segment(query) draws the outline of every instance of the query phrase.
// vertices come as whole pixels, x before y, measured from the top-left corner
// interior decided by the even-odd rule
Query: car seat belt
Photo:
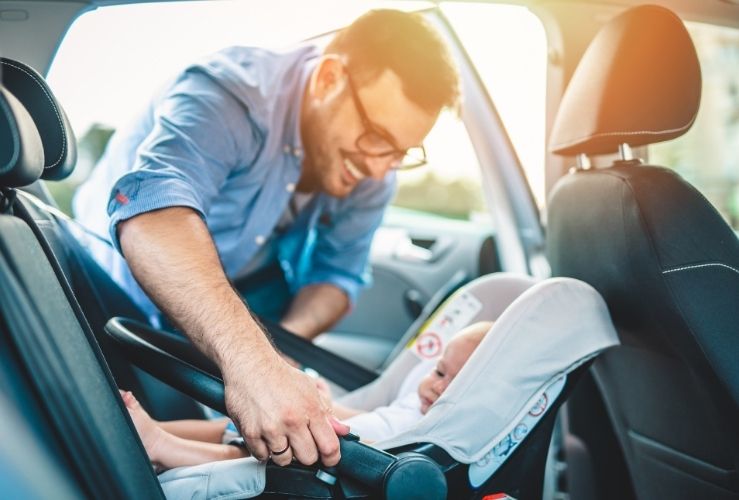
[[[101,242],[114,249],[115,249],[114,245],[108,238],[98,234],[80,223],[59,209],[46,203],[34,195],[30,193],[20,190],[16,190],[17,194],[34,205],[43,212],[48,214],[69,224],[83,233]]]

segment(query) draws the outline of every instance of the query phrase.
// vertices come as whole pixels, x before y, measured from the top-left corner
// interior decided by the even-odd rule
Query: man
[[[95,231],[107,230],[124,257],[99,249],[94,256],[152,317],[160,311],[220,366],[226,386],[227,406],[254,457],[288,465],[293,457],[307,465],[319,459],[332,466],[339,458],[337,436],[347,429],[329,416],[329,409],[322,406],[314,383],[279,357],[228,279],[248,281],[278,263],[289,289],[288,301],[275,301],[273,290],[262,294],[285,328],[310,339],[337,321],[348,309],[366,280],[365,273],[371,238],[393,193],[394,176],[387,174],[398,166],[423,163],[425,157],[406,158],[412,149],[418,149],[444,106],[454,106],[458,92],[456,72],[444,44],[419,15],[381,9],[364,15],[334,38],[322,55],[312,46],[281,53],[242,47],[226,49],[184,71],[158,95],[131,128],[117,132],[93,174],[77,195],[74,207],[80,221]],[[247,303],[259,313],[268,308],[247,296]]]

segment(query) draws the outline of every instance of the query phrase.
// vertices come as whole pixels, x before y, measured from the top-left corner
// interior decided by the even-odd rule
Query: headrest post
[[[622,161],[630,161],[634,160],[633,152],[630,146],[625,143],[619,144],[619,159]]]
[[[591,168],[591,163],[589,158],[586,154],[582,153],[576,156],[577,165],[577,169],[580,170],[586,170]]]

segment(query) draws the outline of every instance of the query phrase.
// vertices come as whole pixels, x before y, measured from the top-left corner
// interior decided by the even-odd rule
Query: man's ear
[[[319,102],[329,100],[337,96],[343,91],[346,84],[346,77],[344,64],[339,56],[335,54],[326,54],[321,57],[311,76],[309,88],[310,95]]]

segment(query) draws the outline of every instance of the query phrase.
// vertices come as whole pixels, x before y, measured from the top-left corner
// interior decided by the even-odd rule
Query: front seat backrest
[[[607,168],[574,170],[555,185],[548,204],[548,253],[554,275],[578,278],[593,285],[605,298],[623,345],[604,354],[592,368],[624,452],[638,498],[737,498],[739,490],[739,362],[739,239],[714,208],[698,191],[669,169],[645,165],[628,157],[629,146],[644,145],[677,137],[689,129],[698,110],[700,95],[700,69],[694,46],[680,18],[658,6],[640,6],[615,17],[597,34],[581,61],[564,96],[550,139],[552,152],[566,156],[622,153],[622,158]]]

